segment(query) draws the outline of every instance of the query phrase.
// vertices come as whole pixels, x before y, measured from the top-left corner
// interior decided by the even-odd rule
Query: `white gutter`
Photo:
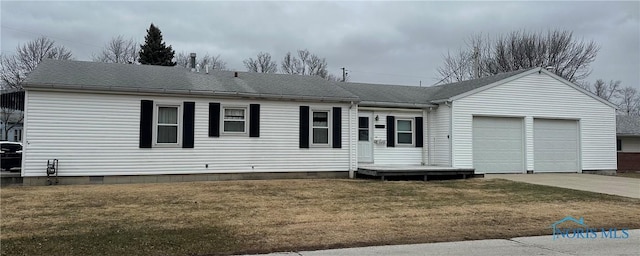
[[[360,103],[359,101],[359,106],[364,107],[380,107],[401,108],[412,108],[421,109],[431,107],[436,107],[438,106],[433,104],[427,103],[405,103],[385,102],[365,101],[361,101]]]

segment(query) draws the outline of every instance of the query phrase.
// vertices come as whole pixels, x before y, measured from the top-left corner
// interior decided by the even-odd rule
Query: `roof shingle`
[[[525,72],[532,69],[526,69],[460,82],[431,87],[423,87],[361,83],[339,83],[331,82],[316,76],[308,76],[225,71],[212,71],[207,74],[203,72],[191,72],[183,68],[143,65],[110,64],[106,63],[63,60],[44,60],[29,76],[25,82],[25,88],[43,86],[49,86],[66,88],[125,91],[181,93],[280,98],[309,99],[339,101],[361,101],[373,105],[396,104],[406,106],[424,107],[430,105],[435,101],[447,99]]]
[[[622,136],[640,136],[640,117],[636,116],[617,115],[616,118],[616,131],[617,135]]]
[[[524,69],[522,70],[502,73],[491,76],[448,84],[430,87],[403,86],[397,85],[370,84],[362,83],[339,83],[343,88],[360,97],[363,102],[374,102],[403,103],[426,104],[440,100],[445,100],[457,95],[491,84],[527,71],[532,69]]]
[[[94,62],[60,60],[44,60],[29,76],[25,82],[25,88],[40,86],[72,87],[76,88],[121,91],[158,91],[182,93],[191,93],[195,92],[207,94],[246,95],[260,97],[285,98],[307,98],[344,101],[358,101],[356,96],[331,82],[316,76],[308,76],[238,72],[238,78],[233,71],[212,71],[207,74],[201,70],[201,72],[191,72],[185,69],[173,67],[142,65],[113,64]]]

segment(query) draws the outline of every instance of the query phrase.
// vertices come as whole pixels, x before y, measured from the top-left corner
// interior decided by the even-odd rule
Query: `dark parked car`
[[[7,171],[11,171],[11,168],[17,167],[21,167],[22,149],[22,144],[17,142],[10,142],[4,141],[0,143],[0,166],[3,170]]]

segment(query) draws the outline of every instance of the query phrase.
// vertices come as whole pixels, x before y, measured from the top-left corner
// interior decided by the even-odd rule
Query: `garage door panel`
[[[577,172],[579,168],[579,158],[578,121],[573,120],[534,119],[534,172]]]
[[[478,172],[491,173],[520,173],[524,171],[523,148],[523,120],[519,118],[485,117],[473,117],[473,159],[474,167]]]

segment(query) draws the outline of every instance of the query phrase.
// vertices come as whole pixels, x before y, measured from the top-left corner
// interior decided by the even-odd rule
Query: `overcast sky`
[[[593,72],[587,80],[621,80],[623,86],[634,86],[640,90],[640,2],[359,2],[176,2],[154,1],[119,2],[9,2],[2,0],[1,5],[1,49],[3,54],[13,54],[17,46],[43,34],[70,49],[77,60],[91,60],[91,55],[100,51],[109,38],[120,35],[142,43],[147,29],[152,22],[162,30],[165,42],[178,52],[219,55],[234,70],[245,70],[241,60],[252,57],[261,51],[270,53],[278,62],[286,52],[305,48],[327,60],[330,73],[341,76],[341,66],[349,69],[350,81],[410,85],[431,85],[438,81],[437,68],[442,62],[442,56],[449,50],[453,51],[465,46],[465,40],[475,32],[491,36],[522,29],[540,33],[552,28],[573,31],[575,37],[597,42],[602,48],[592,66]]]

